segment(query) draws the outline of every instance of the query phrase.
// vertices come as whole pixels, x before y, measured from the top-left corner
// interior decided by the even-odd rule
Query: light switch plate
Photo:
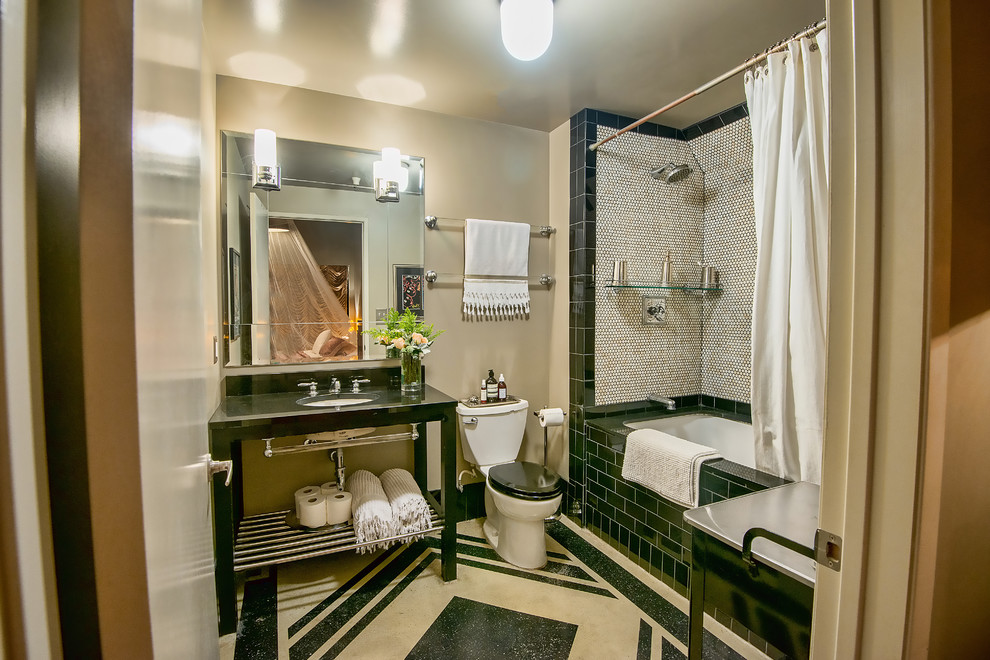
[[[643,323],[649,325],[661,325],[666,322],[667,302],[666,298],[662,297],[656,297],[644,296],[642,299],[642,315]]]
[[[383,309],[376,309],[376,314],[375,321],[384,321],[388,310],[387,308]]]

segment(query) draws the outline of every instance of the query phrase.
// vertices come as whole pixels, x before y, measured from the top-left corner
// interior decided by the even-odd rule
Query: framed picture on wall
[[[395,309],[402,313],[409,308],[421,319],[424,313],[423,294],[424,270],[422,266],[414,265],[395,265],[395,282],[396,300]]]
[[[240,269],[240,256],[238,252],[235,248],[231,247],[229,250],[229,262],[230,312],[229,316],[230,322],[229,334],[230,340],[234,340],[238,339],[241,333],[241,292]]]

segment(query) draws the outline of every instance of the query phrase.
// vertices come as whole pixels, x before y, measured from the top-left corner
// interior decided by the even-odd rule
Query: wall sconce
[[[553,0],[501,0],[500,12],[501,34],[504,47],[515,58],[524,61],[534,60],[542,55],[548,48],[552,38],[553,28]]]
[[[281,171],[277,164],[276,141],[276,135],[274,131],[265,129],[257,129],[255,133],[254,146],[254,165],[252,175],[252,187],[270,191],[280,191]]]
[[[376,201],[383,202],[399,202],[400,182],[402,171],[400,152],[398,148],[384,147],[382,151],[382,159],[373,163],[373,175]]]

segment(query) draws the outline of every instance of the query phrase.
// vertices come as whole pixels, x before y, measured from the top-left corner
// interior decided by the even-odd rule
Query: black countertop
[[[455,399],[428,385],[424,385],[420,394],[411,396],[394,389],[370,387],[357,394],[343,391],[344,396],[375,395],[375,399],[366,403],[340,407],[312,407],[302,405],[296,402],[307,395],[303,392],[286,392],[225,397],[211,418],[209,424],[211,430],[268,425],[279,421],[302,420],[312,417],[313,421],[335,419],[352,419],[359,416],[373,414],[377,416],[406,412],[415,409],[443,408],[458,403]]]

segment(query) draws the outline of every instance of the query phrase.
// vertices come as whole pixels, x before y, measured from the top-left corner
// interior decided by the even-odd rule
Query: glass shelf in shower
[[[713,286],[705,287],[680,283],[665,283],[657,281],[630,281],[625,283],[607,282],[597,287],[614,290],[632,289],[643,290],[666,290],[692,292],[700,293],[713,292],[720,292],[724,289],[720,286]]]

